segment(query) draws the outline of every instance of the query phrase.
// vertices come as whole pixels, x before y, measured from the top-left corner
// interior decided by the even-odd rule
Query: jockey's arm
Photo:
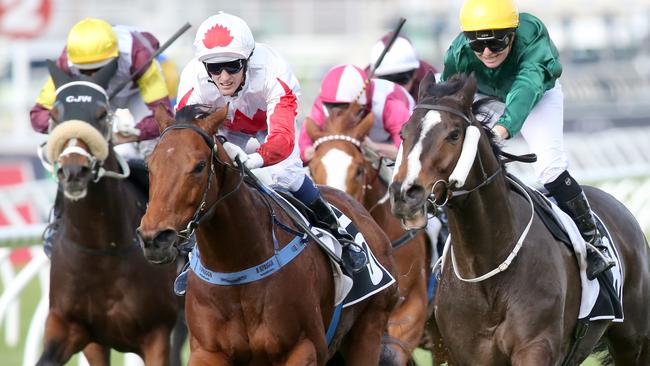
[[[396,160],[398,149],[394,144],[389,142],[387,143],[376,142],[372,141],[368,136],[364,140],[364,144],[369,148],[375,152],[382,157],[385,157],[392,160]]]
[[[297,97],[293,90],[283,81],[277,77],[277,82],[272,89],[268,104],[267,115],[268,134],[265,142],[258,148],[256,153],[260,155],[263,161],[263,166],[273,165],[289,157],[294,148],[295,140],[295,130],[297,110]]]
[[[167,88],[161,68],[156,60],[151,60],[147,68],[140,74],[135,76],[135,82],[138,88],[142,98],[151,113],[138,122],[135,127],[140,130],[140,134],[136,140],[148,140],[159,136],[159,128],[153,116],[158,105],[162,105],[171,117],[172,116],[170,101],[169,101]],[[140,68],[149,58],[151,54],[149,50],[140,44],[134,36],[133,54],[132,57],[132,72]]]
[[[55,86],[52,78],[50,75],[41,90],[38,96],[35,104],[30,111],[30,119],[32,127],[36,132],[43,133],[48,133],[50,115],[49,113],[53,106],[55,99]],[[67,54],[65,48],[55,62],[57,66],[66,73],[69,73],[69,69],[67,65]]]

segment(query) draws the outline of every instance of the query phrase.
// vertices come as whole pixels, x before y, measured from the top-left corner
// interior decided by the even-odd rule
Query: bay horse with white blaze
[[[561,242],[555,239],[532,209],[532,203],[509,184],[497,155],[500,151],[489,129],[480,127],[471,109],[477,83],[473,76],[458,75],[437,86],[431,73],[421,84],[419,104],[403,130],[403,142],[390,190],[393,211],[407,228],[421,224],[428,206],[447,204],[451,239],[436,297],[436,319],[455,365],[579,365],[590,353],[601,338],[605,341],[616,365],[650,365],[650,314],[647,308],[650,291],[649,261],[647,240],[634,217],[622,204],[606,193],[593,187],[583,187],[595,213],[604,221],[621,260],[624,322],[614,323],[607,320],[592,321],[577,346],[573,345],[581,298],[581,284],[575,255]],[[465,143],[473,138],[478,144]]]
[[[51,259],[49,309],[45,327],[44,349],[37,365],[64,365],[74,353],[82,351],[92,366],[110,365],[110,348],[140,355],[147,365],[170,365],[170,335],[177,318],[179,302],[171,289],[176,268],[172,265],[154,266],[146,261],[138,245],[136,229],[146,205],[146,194],[126,178],[130,169],[125,161],[115,153],[109,140],[112,131],[109,114],[110,110],[106,87],[117,66],[115,61],[98,71],[92,78],[85,77],[77,78],[70,77],[50,63],[50,72],[57,88],[57,93],[51,116],[54,124],[47,143],[49,161],[56,162],[56,175],[60,185],[55,209],[60,211],[59,228],[55,236]],[[175,354],[174,365],[180,365],[180,354]]]
[[[396,284],[341,311],[338,326],[328,349],[326,330],[334,314],[335,288],[331,263],[326,254],[313,243],[307,244],[299,254],[269,275],[241,283],[240,279],[257,276],[244,269],[266,270],[269,258],[277,258],[301,236],[285,212],[267,196],[248,184],[243,172],[232,163],[219,139],[213,137],[227,115],[227,106],[211,114],[204,113],[201,105],[191,105],[177,112],[177,121],[156,115],[163,135],[150,158],[150,202],[139,229],[147,259],[158,262],[172,261],[178,252],[179,235],[187,236],[195,226],[202,271],[218,274],[214,280],[233,273],[246,273],[233,280],[234,284],[210,282],[193,271],[189,273],[186,297],[186,317],[191,336],[190,365],[323,365],[337,350],[343,355],[346,365],[370,365],[378,363],[383,332],[389,315],[397,299]],[[344,193],[323,187],[322,192],[332,204],[341,209],[359,228],[377,259],[390,271],[392,264],[388,239],[363,207]]]
[[[382,365],[406,365],[411,359],[412,352],[420,344],[429,313],[428,306],[428,281],[430,274],[431,253],[424,230],[417,232],[407,232],[401,227],[400,222],[390,211],[390,206],[387,200],[382,201],[388,191],[388,184],[380,175],[381,165],[387,162],[378,157],[376,163],[365,158],[362,143],[373,125],[373,116],[371,112],[362,119],[359,118],[360,104],[354,103],[345,109],[334,109],[321,129],[310,119],[305,120],[307,133],[314,143],[315,153],[309,164],[312,177],[316,183],[328,185],[346,192],[364,205],[395,246],[393,254],[397,269],[400,300],[389,319],[387,341],[390,347],[386,347],[382,356]],[[438,353],[436,360],[443,358]],[[437,347],[430,345],[433,352]]]

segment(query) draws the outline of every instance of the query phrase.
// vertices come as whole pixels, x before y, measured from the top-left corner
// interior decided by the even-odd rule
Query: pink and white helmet
[[[405,38],[401,37],[397,37],[390,49],[387,53],[379,66],[375,71],[375,75],[381,76],[405,72],[419,68],[419,60],[416,51],[410,42]],[[386,40],[382,39],[375,44],[371,50],[370,65],[373,66],[385,48],[386,46]]]
[[[250,29],[244,20],[236,16],[222,12],[208,18],[200,25],[195,36],[194,45],[195,56],[202,62],[215,63],[233,61],[239,59],[248,59],[252,53],[255,46],[255,42],[252,33]]]
[[[364,86],[367,76],[363,70],[353,65],[347,64],[343,64],[334,67],[329,70],[324,77],[321,84],[320,95],[323,102],[328,103],[349,103],[356,102],[360,104],[366,104],[366,95]]]

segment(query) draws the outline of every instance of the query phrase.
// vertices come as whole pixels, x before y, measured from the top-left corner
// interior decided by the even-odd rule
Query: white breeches
[[[532,164],[539,183],[545,184],[553,181],[568,168],[568,162],[563,143],[563,94],[561,84],[557,81],[555,87],[546,92],[532,110],[522,126],[521,134],[528,145],[531,152],[537,155],[537,162]],[[494,125],[503,112],[504,104],[500,102],[492,102],[485,105],[485,109],[493,113],[489,126]],[[485,96],[477,94],[478,99]]]

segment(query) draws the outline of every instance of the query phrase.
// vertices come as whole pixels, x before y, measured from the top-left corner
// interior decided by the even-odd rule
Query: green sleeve
[[[505,98],[505,111],[497,123],[507,129],[510,137],[515,136],[521,129],[524,122],[533,108],[542,97],[545,91],[543,72],[537,67],[530,65],[521,69],[517,75],[510,89]]]

